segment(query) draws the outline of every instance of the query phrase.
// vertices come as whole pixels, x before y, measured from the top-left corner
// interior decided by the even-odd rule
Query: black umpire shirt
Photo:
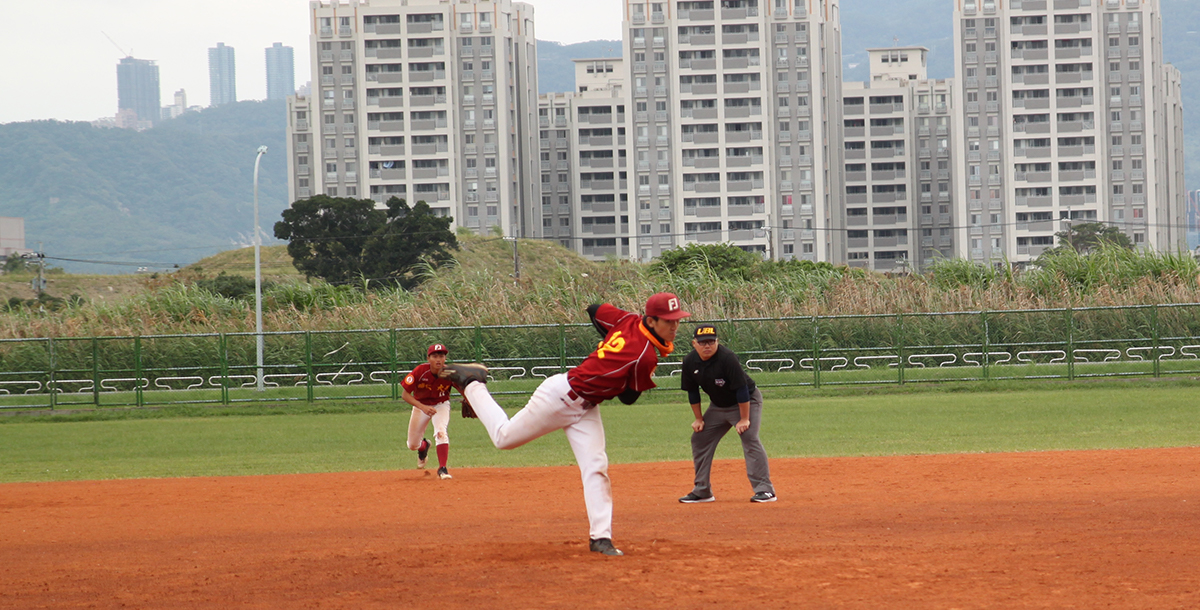
[[[716,352],[707,362],[694,350],[685,357],[682,364],[681,390],[688,391],[701,389],[707,394],[714,405],[721,408],[737,407],[738,403],[736,398],[738,389],[744,386],[752,393],[756,388],[755,382],[744,371],[736,354],[724,345],[719,345]]]

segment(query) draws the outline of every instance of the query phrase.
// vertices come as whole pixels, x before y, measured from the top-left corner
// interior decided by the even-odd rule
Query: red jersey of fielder
[[[596,312],[595,322],[608,330],[606,337],[590,355],[578,366],[568,371],[567,375],[570,386],[580,397],[597,404],[630,389],[640,392],[656,387],[651,377],[657,365],[659,352],[665,357],[673,351],[673,344],[662,342],[643,325],[639,314],[622,310],[609,304],[602,304]]]
[[[448,401],[450,397],[451,382],[447,379],[440,378],[433,374],[429,363],[423,363],[418,366],[401,381],[401,386],[418,401],[426,405],[433,406]]]

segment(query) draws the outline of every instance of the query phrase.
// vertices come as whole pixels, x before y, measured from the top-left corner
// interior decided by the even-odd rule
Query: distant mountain
[[[89,124],[42,121],[0,125],[0,215],[25,217],[27,247],[42,246],[48,257],[76,259],[67,261],[52,259],[47,262],[77,272],[131,271],[139,265],[161,267],[187,263],[250,240],[253,232],[253,173],[256,150],[261,144],[270,147],[260,169],[259,196],[262,224],[267,232],[288,203],[284,157],[285,105],[280,101],[244,102],[187,114],[144,132],[93,127]],[[128,262],[128,267],[88,264],[80,261]]]
[[[538,77],[539,93],[570,92],[575,90],[574,59],[585,59],[615,57],[620,57],[622,52],[622,41],[599,40],[566,45],[561,43],[539,40],[537,44],[538,62]]]

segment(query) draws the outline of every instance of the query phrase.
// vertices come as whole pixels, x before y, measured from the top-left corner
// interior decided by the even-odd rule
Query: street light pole
[[[264,391],[263,338],[261,274],[261,234],[259,226],[258,187],[259,166],[262,157],[267,151],[267,146],[260,146],[257,150],[254,171],[254,248],[255,270],[255,298],[256,320],[256,390],[260,392]]]

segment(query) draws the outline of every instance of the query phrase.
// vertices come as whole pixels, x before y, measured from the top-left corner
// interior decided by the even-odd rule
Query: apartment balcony
[[[1053,205],[1053,198],[1049,196],[1040,197],[1022,196],[1016,196],[1016,205],[1020,206],[1035,207],[1049,207]]]
[[[410,46],[408,49],[408,56],[411,58],[430,58],[436,56],[441,56],[445,54],[443,47],[435,47],[431,46],[423,47],[414,47]]]
[[[904,107],[903,103],[893,103],[891,104],[870,104],[870,114],[874,115],[891,113],[896,112],[904,112]]]
[[[415,142],[412,146],[412,155],[428,155],[444,153],[448,151],[448,145],[444,143],[417,144]]]
[[[1094,180],[1096,177],[1096,170],[1075,170],[1073,171],[1060,171],[1058,176],[1060,181],[1069,182],[1087,180]]]
[[[1013,49],[1011,52],[1011,59],[1015,60],[1034,61],[1045,61],[1049,59],[1049,49]]]
[[[905,133],[904,125],[890,125],[888,126],[871,126],[871,136],[874,137],[890,136],[895,135],[901,135]],[[940,132],[939,135],[943,135]]]
[[[390,180],[401,180],[406,179],[407,170],[403,167],[398,169],[373,169],[369,170],[369,175],[371,179]],[[416,175],[417,171],[414,171],[414,177],[421,177]]]
[[[1014,179],[1019,182],[1038,183],[1045,183],[1052,182],[1053,178],[1053,174],[1050,172],[1016,172],[1014,175]]]
[[[1072,157],[1095,154],[1096,150],[1095,146],[1060,146],[1058,150],[1059,157]]]
[[[904,157],[906,149],[902,147],[896,147],[894,148],[873,148],[871,151],[871,159],[883,159],[895,157]]]
[[[1097,195],[1094,193],[1087,193],[1089,194],[1067,195],[1060,195],[1060,205],[1067,206],[1076,206],[1089,204],[1093,204],[1097,202]]]
[[[427,120],[411,120],[411,131],[426,131],[447,128],[447,121],[444,119],[431,119]]]

